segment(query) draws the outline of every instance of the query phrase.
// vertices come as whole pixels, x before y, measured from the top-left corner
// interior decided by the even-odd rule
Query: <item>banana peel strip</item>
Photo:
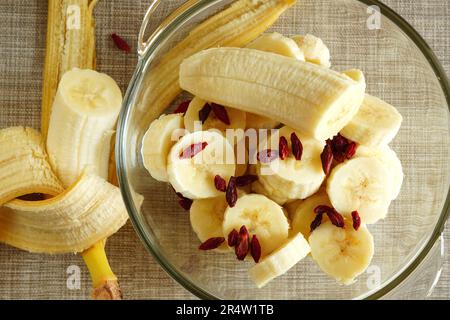
[[[48,17],[46,45],[46,55],[44,69],[44,74],[41,116],[41,131],[45,139],[47,135],[53,101],[57,88],[60,79],[65,72],[76,67],[82,69],[93,69],[95,66],[95,24],[93,16],[93,10],[97,1],[81,0],[48,0]]]
[[[24,201],[16,199],[0,208],[0,241],[23,250],[38,253],[74,253],[81,252],[118,231],[127,221],[128,215],[121,196],[120,190],[106,181],[95,175],[85,172],[73,186],[56,197],[47,200],[34,202]]]

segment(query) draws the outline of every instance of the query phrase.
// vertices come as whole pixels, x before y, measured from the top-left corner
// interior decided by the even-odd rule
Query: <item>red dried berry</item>
[[[214,237],[216,238],[211,238],[207,240],[199,246],[199,250],[212,250],[218,248],[221,244],[225,242],[225,238],[223,237]]]
[[[251,184],[256,181],[258,180],[258,176],[248,174],[250,175],[245,175],[237,177],[236,179],[236,183],[237,187],[244,187]]]
[[[285,160],[288,157],[289,153],[288,143],[287,139],[283,136],[281,136],[279,142],[279,157],[281,160]]]
[[[189,106],[191,102],[191,100],[187,100],[179,104],[179,106],[173,111],[173,115],[174,114],[182,113],[185,114],[188,109]]]
[[[320,205],[318,206],[314,209],[314,212],[317,214],[321,214],[326,213],[328,210],[333,209],[325,205]]]
[[[318,213],[315,218],[312,222],[310,226],[310,232],[312,232],[321,225],[323,216],[323,213]]]
[[[131,51],[131,49],[127,42],[125,40],[115,33],[111,34],[111,36],[112,39],[117,48],[128,53],[132,52]]]
[[[228,114],[226,110],[223,106],[213,103],[212,106],[212,110],[217,118],[222,122],[227,125],[230,125],[230,120]]]
[[[179,204],[184,210],[189,211],[192,205],[193,201],[193,200],[187,198],[183,198],[178,201]]]
[[[327,144],[331,145],[331,146],[333,153],[334,160],[338,162],[343,162],[343,161],[351,159],[355,154],[357,146],[356,143],[344,137],[340,134],[338,134],[331,140],[327,140]]]
[[[350,160],[355,155],[357,148],[357,144],[355,142],[351,142],[347,147],[345,152],[345,156],[347,160]]]
[[[351,214],[353,222],[353,228],[357,231],[361,225],[361,219],[359,214],[358,211],[353,211]]]
[[[199,112],[199,119],[203,125],[208,118],[212,110],[212,108],[210,104],[205,104],[205,105]]]
[[[238,260],[244,260],[248,253],[250,248],[249,239],[249,234],[247,228],[244,226],[242,226],[239,232],[239,236],[238,243],[235,248],[235,253]]]
[[[327,175],[329,174],[331,170],[331,166],[334,158],[332,149],[330,144],[328,143],[327,143],[321,155],[322,167],[325,174]]]
[[[214,183],[217,190],[223,192],[225,192],[227,188],[226,180],[221,177],[220,175],[216,175],[214,179]]]
[[[340,228],[344,228],[345,225],[343,216],[337,212],[334,208],[328,206],[322,205],[320,205],[313,210],[317,214],[327,214],[328,217],[332,223],[334,225]]]
[[[207,142],[202,142],[200,143],[192,144],[192,145],[184,150],[180,155],[180,159],[190,159],[194,157],[206,148],[208,144]]]
[[[238,244],[239,238],[239,234],[237,230],[234,229],[229,233],[228,238],[228,244],[230,247],[234,247]]]
[[[296,160],[300,160],[302,159],[303,151],[303,146],[300,140],[294,131],[291,135],[291,139],[292,149],[293,154]]]
[[[256,264],[257,263],[258,263],[261,257],[261,246],[258,239],[256,235],[253,235],[252,237],[250,249],[251,256],[252,256]]]
[[[269,163],[275,160],[279,156],[278,154],[279,152],[274,150],[268,149],[262,151],[257,154],[257,160],[261,162],[262,163]]]
[[[340,228],[344,228],[345,225],[343,216],[333,209],[332,211],[327,212],[327,215],[328,217],[332,223],[334,225]]]
[[[228,204],[231,208],[235,206],[236,203],[238,198],[236,182],[236,178],[235,177],[231,177],[228,183],[228,185],[226,191],[226,200]]]

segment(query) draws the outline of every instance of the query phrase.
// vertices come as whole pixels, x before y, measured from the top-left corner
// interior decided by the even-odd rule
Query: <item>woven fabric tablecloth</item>
[[[43,62],[44,62],[47,9],[47,0],[1,0],[0,5],[0,128],[15,125],[31,125],[39,129]],[[0,299],[85,299],[90,297],[91,285],[88,272],[80,256],[72,255],[63,255],[51,256],[26,253],[0,244]],[[132,225],[128,224],[108,241],[107,250],[111,265],[119,278],[126,299],[158,299],[195,298],[167,275],[145,249],[135,234]],[[144,13],[149,2],[143,0],[126,1],[121,0],[101,0],[96,8],[97,38],[97,58],[98,70],[110,74],[125,91],[129,80],[136,64],[136,54],[124,54],[116,49],[112,43],[109,35],[115,31],[134,45]],[[444,66],[446,72],[450,75],[450,4],[441,0],[384,0],[385,3],[409,21],[424,37],[433,49]],[[450,252],[447,248],[442,276],[431,298],[450,299]],[[184,1],[181,0],[165,0],[152,24],[156,24]],[[67,274],[69,266],[78,266],[81,271],[81,285],[79,289],[67,285]],[[446,228],[445,246],[450,246],[450,227]]]

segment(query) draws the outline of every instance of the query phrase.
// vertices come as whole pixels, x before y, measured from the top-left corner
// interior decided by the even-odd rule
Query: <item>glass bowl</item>
[[[370,267],[352,286],[340,285],[323,273],[309,257],[305,259],[284,275],[278,278],[262,289],[257,289],[248,276],[247,271],[252,262],[237,263],[233,255],[198,251],[199,241],[190,226],[189,215],[178,206],[176,195],[168,184],[155,182],[145,170],[141,156],[141,142],[151,120],[158,115],[147,116],[151,110],[145,100],[145,93],[152,89],[145,81],[161,57],[200,22],[229,5],[232,1],[215,0],[211,1],[193,0],[180,7],[159,26],[147,42],[142,41],[157,0],[147,13],[140,36],[139,49],[140,59],[124,100],[124,107],[119,121],[116,151],[118,175],[125,202],[136,231],[147,248],[166,271],[183,286],[201,298],[240,299],[359,299],[389,297],[424,297],[435,283],[440,268],[442,244],[438,242],[449,214],[450,140],[449,127],[449,84],[442,69],[432,51],[414,29],[392,10],[377,1],[335,0],[299,0],[295,6],[287,11],[270,30],[290,35],[311,33],[323,39],[331,50],[333,69],[361,68],[367,77],[368,92],[385,100],[398,108],[404,118],[404,123],[392,146],[399,155],[404,167],[405,179],[400,197],[392,205],[388,217],[383,221],[369,227],[375,238],[375,255]],[[138,210],[135,192],[145,197],[142,207]],[[378,9],[381,25],[377,25]]]

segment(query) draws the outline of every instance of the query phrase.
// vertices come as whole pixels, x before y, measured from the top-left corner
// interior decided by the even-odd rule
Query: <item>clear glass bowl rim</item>
[[[128,178],[125,166],[126,153],[125,148],[125,134],[128,120],[132,110],[132,106],[141,83],[147,63],[161,42],[172,34],[179,26],[205,8],[218,3],[222,0],[190,0],[181,6],[165,19],[153,33],[145,44],[145,50],[139,53],[139,60],[136,68],[125,95],[122,108],[117,127],[116,152],[117,173],[120,187],[125,204],[134,228],[146,248],[166,272],[181,285],[193,294],[202,299],[220,299],[203,289],[179,273],[174,265],[163,256],[153,236],[145,228],[145,219],[135,205],[133,199],[132,192],[127,182]],[[367,5],[375,5],[379,7],[384,15],[399,27],[416,45],[427,59],[439,82],[446,98],[448,108],[450,113],[450,84],[443,68],[432,50],[422,37],[409,23],[393,10],[384,4],[376,0],[355,0]],[[391,278],[389,282],[375,291],[359,297],[361,299],[379,299],[394,289],[408,277],[426,257],[444,230],[446,222],[450,215],[450,184],[446,199],[439,218],[428,240],[416,257],[401,271]]]

